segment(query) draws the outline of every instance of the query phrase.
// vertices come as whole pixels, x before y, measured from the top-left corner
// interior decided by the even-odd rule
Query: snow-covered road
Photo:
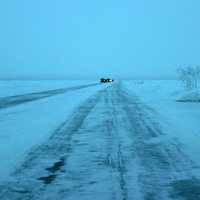
[[[200,182],[197,175],[200,167],[192,161],[185,153],[183,144],[176,137],[165,140],[165,134],[157,120],[153,117],[154,111],[150,108],[142,103],[138,97],[127,92],[122,83],[116,83],[98,91],[79,106],[75,111],[72,116],[60,125],[47,141],[31,150],[27,156],[24,163],[13,173],[12,178],[5,182],[0,187],[0,199],[5,200],[91,200],[162,200],[178,199],[189,200],[196,200],[200,199]]]
[[[93,83],[89,84],[77,86],[70,87],[58,89],[44,91],[36,92],[20,95],[11,96],[5,97],[1,97],[0,100],[0,109],[6,108],[29,102],[34,101],[45,98],[53,96],[60,94],[66,93],[67,92],[81,89],[98,85],[98,83]]]

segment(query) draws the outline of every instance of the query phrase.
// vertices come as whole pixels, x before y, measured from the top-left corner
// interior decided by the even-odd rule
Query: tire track
[[[181,143],[175,138],[170,139],[169,141],[163,142],[158,139],[164,134],[159,126],[156,126],[155,123],[148,118],[148,114],[145,109],[145,107],[136,96],[134,102],[134,97],[130,98],[125,91],[121,88],[118,92],[120,97],[124,103],[124,109],[133,131],[131,134],[132,146],[134,150],[135,154],[139,161],[139,166],[141,170],[138,174],[138,184],[140,185],[141,191],[144,200],[158,200],[163,199],[167,200],[172,199],[184,199],[188,200],[200,198],[198,191],[200,188],[196,186],[200,185],[195,173],[195,169],[199,168],[183,151],[183,147]],[[182,182],[186,182],[189,186],[191,182],[194,186],[192,190],[193,192],[192,197],[190,197],[189,191],[184,193],[183,191],[184,189]],[[177,185],[180,186],[179,192],[176,187]],[[152,142],[156,138],[158,138],[157,142]],[[139,113],[143,113],[142,115]]]
[[[31,200],[40,199],[41,194],[45,192],[49,185],[52,185],[62,171],[64,165],[67,165],[68,158],[72,153],[75,146],[72,141],[74,134],[79,134],[79,132],[83,127],[84,121],[99,101],[101,96],[104,91],[102,90],[87,100],[74,112],[72,117],[61,124],[58,128],[52,135],[47,142],[31,150],[21,167],[13,173],[13,180],[0,186],[0,199],[5,200],[17,200],[21,199],[26,200]]]
[[[126,179],[126,165],[124,157],[122,151],[122,144],[121,140],[119,136],[118,124],[119,122],[117,116],[117,112],[116,108],[120,109],[119,108],[118,106],[120,106],[118,97],[115,92],[115,89],[114,92],[112,87],[109,91],[108,89],[105,97],[105,101],[106,103],[108,120],[106,122],[106,131],[104,131],[108,134],[107,155],[106,163],[109,168],[111,168],[111,177],[114,177],[113,180],[118,182],[118,187],[120,187],[116,189],[120,192],[114,191],[112,191],[113,195],[115,193],[113,196],[113,199],[118,199],[127,200],[128,198],[128,193]],[[118,178],[117,181],[116,178],[113,174],[117,174]],[[118,197],[116,197],[116,192],[118,195]]]
[[[150,110],[146,106],[142,104],[138,97],[130,96],[122,86],[122,84],[114,84],[99,92],[81,105],[73,114],[70,120],[62,123],[46,143],[32,150],[21,167],[13,175],[13,180],[0,187],[0,199],[5,200],[52,200],[56,199],[63,200],[65,199],[70,200],[78,199],[85,200],[100,199],[109,200],[174,200],[195,200],[200,199],[200,182],[194,170],[199,170],[199,168],[183,151],[184,147],[177,138],[171,138],[167,140],[161,140],[165,135],[158,123],[154,119]]]

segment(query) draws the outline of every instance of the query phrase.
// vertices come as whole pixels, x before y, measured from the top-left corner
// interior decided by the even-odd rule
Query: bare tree
[[[194,89],[198,87],[198,83],[200,78],[200,67],[198,66],[196,67],[190,67],[184,68],[180,68],[177,70],[179,75],[179,79],[184,83],[184,87],[189,90]]]
[[[180,68],[176,71],[178,71],[179,79],[180,80],[183,82],[184,86],[186,89],[190,89],[191,88],[191,84],[190,77],[187,70],[183,68]]]
[[[195,68],[196,74],[196,88],[198,88],[200,79],[200,66],[196,66]]]

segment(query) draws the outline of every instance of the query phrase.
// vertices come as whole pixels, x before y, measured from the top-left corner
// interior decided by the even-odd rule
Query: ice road
[[[166,140],[165,133],[162,129],[158,121],[153,118],[153,109],[145,105],[138,96],[129,93],[123,85],[124,84],[118,82],[103,88],[88,98],[78,106],[70,117],[65,120],[45,142],[31,149],[22,165],[14,171],[11,178],[4,182],[0,186],[0,200],[95,200],[171,200],[175,199],[186,200],[196,200],[200,199],[200,183],[198,175],[199,167],[184,151],[184,147],[177,137],[172,137]]]

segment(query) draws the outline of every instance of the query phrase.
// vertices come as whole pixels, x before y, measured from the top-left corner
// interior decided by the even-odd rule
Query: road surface
[[[11,96],[7,97],[1,97],[0,100],[0,109],[2,109],[19,105],[20,104],[28,103],[29,102],[34,101],[45,98],[61,94],[71,91],[77,90],[85,88],[92,87],[100,84],[98,83],[92,83],[94,84],[89,84],[77,86],[70,87],[64,88],[59,89],[51,90],[44,91],[31,93],[20,95]]]
[[[23,163],[20,168],[13,173],[11,180],[9,180],[0,187],[0,200],[95,200],[171,200],[175,199],[186,200],[196,200],[200,199],[200,182],[196,176],[195,171],[200,169],[184,152],[184,146],[176,139],[172,138],[168,140],[163,139],[165,135],[158,123],[152,116],[152,110],[143,104],[137,96],[129,95],[121,83],[117,83],[111,85],[92,96],[79,106],[70,118],[60,125],[51,137],[43,144],[32,149]]]

